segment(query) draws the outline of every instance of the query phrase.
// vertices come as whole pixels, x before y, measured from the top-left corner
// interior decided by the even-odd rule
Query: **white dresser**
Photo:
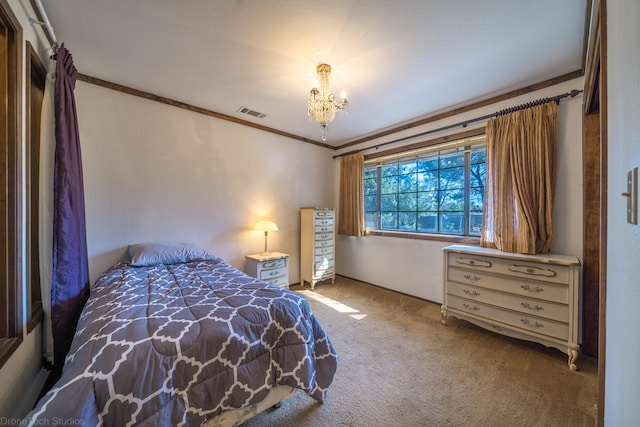
[[[271,284],[287,288],[289,287],[289,255],[277,252],[267,252],[269,253],[246,255],[246,273],[251,276]]]
[[[579,347],[579,272],[580,262],[576,257],[559,255],[527,255],[504,252],[497,250],[470,246],[453,245],[444,248],[444,302],[441,309],[442,323],[446,325],[447,315],[464,319],[484,328],[509,336],[536,342],[567,352],[569,369],[575,370]]]
[[[306,282],[310,283],[312,289],[314,289],[316,283],[324,280],[331,279],[331,283],[335,283],[335,211],[331,208],[301,208],[301,254],[300,258],[301,278],[301,286]]]

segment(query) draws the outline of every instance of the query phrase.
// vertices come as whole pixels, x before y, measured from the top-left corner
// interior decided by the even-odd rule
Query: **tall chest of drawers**
[[[452,316],[464,319],[489,330],[513,337],[533,341],[567,352],[569,368],[575,371],[579,348],[579,260],[573,256],[555,255],[525,255],[478,247],[455,245],[444,248],[444,297],[441,311],[442,323],[446,325],[447,317]]]
[[[310,283],[312,290],[317,282],[329,279],[335,284],[335,211],[331,208],[301,208],[301,253],[300,260],[301,276],[300,280],[302,285],[306,282]]]

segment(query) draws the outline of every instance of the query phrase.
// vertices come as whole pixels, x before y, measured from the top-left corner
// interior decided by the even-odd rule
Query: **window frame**
[[[18,266],[20,242],[20,159],[19,146],[21,139],[21,109],[22,43],[22,30],[18,20],[6,0],[0,0],[0,25],[2,49],[0,64],[6,70],[6,81],[0,82],[0,96],[3,102],[0,108],[5,132],[0,132],[0,157],[3,168],[0,181],[0,199],[2,203],[0,210],[0,275],[0,347],[0,367],[2,367],[23,341],[22,307],[22,289],[20,284]]]
[[[480,137],[485,135],[485,128],[481,127],[429,140],[394,148],[386,151],[365,155],[365,165],[370,167],[372,163],[382,163],[384,159],[394,158],[398,158],[400,163],[403,157],[411,157],[416,151],[425,150],[437,151],[439,147],[456,142],[460,140]],[[430,240],[454,243],[473,244],[478,244],[480,240],[480,236],[437,233],[410,231],[373,229],[367,229],[365,235],[406,238],[422,240]],[[467,200],[470,189],[470,176],[467,169],[465,176],[465,200]],[[465,204],[465,224],[468,224],[469,206]],[[380,190],[381,180],[377,179],[377,194],[380,195]],[[380,213],[380,206],[377,206],[377,212]],[[468,167],[468,163],[464,167]]]

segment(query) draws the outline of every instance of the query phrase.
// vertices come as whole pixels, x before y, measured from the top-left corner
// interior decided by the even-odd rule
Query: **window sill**
[[[0,369],[4,365],[19,346],[22,340],[18,338],[7,338],[5,339],[0,339]]]
[[[462,236],[438,234],[417,233],[390,231],[372,230],[370,231],[366,231],[366,236],[376,236],[393,237],[423,240],[447,242],[454,243],[479,245],[480,241],[480,237]]]

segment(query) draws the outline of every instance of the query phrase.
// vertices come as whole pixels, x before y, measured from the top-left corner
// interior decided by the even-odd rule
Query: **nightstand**
[[[286,288],[289,288],[289,255],[284,253],[274,252],[246,255],[246,273],[251,276],[257,278],[270,284]]]

